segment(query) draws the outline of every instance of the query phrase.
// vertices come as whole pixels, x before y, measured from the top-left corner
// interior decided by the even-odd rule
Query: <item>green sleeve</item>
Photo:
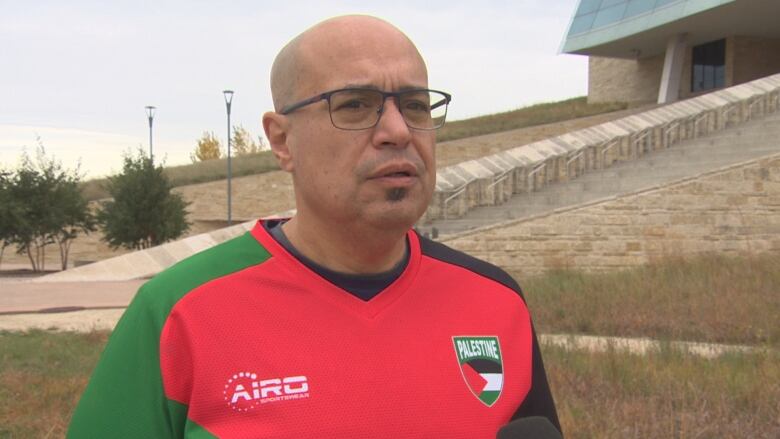
[[[185,260],[165,271],[142,286],[113,331],[72,418],[67,437],[72,439],[91,438],[153,438],[158,439],[191,437],[204,438],[213,436],[187,418],[187,405],[165,398],[160,362],[160,338],[164,324],[174,305],[188,292],[209,281],[240,270],[268,259],[269,253],[249,234],[245,234]]]
[[[76,439],[85,438],[182,438],[185,425],[187,409],[185,405],[167,399],[164,394],[159,359],[159,338],[166,316],[161,316],[151,299],[154,294],[148,283],[141,288],[115,328],[72,418],[67,437]]]

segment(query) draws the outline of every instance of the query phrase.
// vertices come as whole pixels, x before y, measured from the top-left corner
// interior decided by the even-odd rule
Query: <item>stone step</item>
[[[780,114],[774,114],[767,118],[731,128],[711,136],[678,142],[668,149],[649,152],[634,160],[620,161],[605,169],[592,171],[570,181],[551,185],[534,192],[515,195],[504,204],[493,206],[484,206],[473,209],[460,218],[435,221],[417,228],[424,233],[430,233],[435,226],[439,236],[460,232],[501,222],[545,213],[569,206],[577,205],[676,181],[684,178],[756,158],[780,152]]]

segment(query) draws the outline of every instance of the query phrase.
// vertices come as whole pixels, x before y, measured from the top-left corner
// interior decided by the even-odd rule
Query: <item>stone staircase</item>
[[[427,210],[417,225],[420,231],[435,220],[459,218],[476,207],[504,204],[516,194],[536,192],[552,184],[566,182],[596,170],[607,168],[616,163],[635,160],[649,153],[667,149],[684,140],[698,138],[775,113],[780,110],[780,73],[767,77],[602,124],[464,162],[439,170],[437,176],[436,191]]]
[[[654,152],[629,161],[620,161],[608,168],[598,169],[573,179],[544,187],[534,192],[517,194],[502,204],[477,207],[465,213],[462,217],[434,220],[418,228],[419,232],[439,238],[504,221],[547,213],[564,207],[586,203],[672,182],[693,175],[756,158],[780,152],[780,113],[774,113],[762,119],[755,120],[701,137],[684,141],[670,148]]]

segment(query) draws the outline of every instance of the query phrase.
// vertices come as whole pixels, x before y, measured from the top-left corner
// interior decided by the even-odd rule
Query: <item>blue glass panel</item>
[[[654,2],[651,0],[630,0],[627,7],[624,17],[628,18],[629,17],[641,14],[652,10],[654,6]]]
[[[704,68],[704,81],[706,88],[710,89],[715,87],[715,66],[705,65]]]
[[[629,0],[603,0],[601,4],[600,10],[601,9],[605,9],[611,6],[618,5],[616,4],[628,2],[627,1]]]
[[[575,18],[572,23],[569,33],[571,35],[581,33],[587,31],[591,29],[596,15],[594,12],[590,14],[581,16]]]
[[[602,0],[581,0],[578,8],[576,14],[576,16],[584,15],[589,13],[596,12],[599,8]]]
[[[715,75],[714,84],[715,88],[720,88],[725,86],[725,66],[715,66]]]
[[[622,19],[626,8],[626,3],[621,3],[621,4],[604,9],[600,10],[597,14],[592,26],[594,28],[599,27],[618,22]]]
[[[704,75],[704,65],[694,65],[692,72],[692,91],[696,92],[704,89],[703,77]]]
[[[655,6],[657,8],[673,3],[681,1],[682,0],[657,0]]]

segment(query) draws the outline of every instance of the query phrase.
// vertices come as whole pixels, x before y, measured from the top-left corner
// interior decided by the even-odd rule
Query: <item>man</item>
[[[497,268],[420,237],[411,228],[427,208],[435,184],[435,131],[444,121],[450,96],[428,88],[426,65],[410,40],[387,22],[364,16],[345,16],[319,23],[290,42],[279,54],[272,68],[271,83],[275,111],[263,115],[263,127],[281,167],[292,174],[298,213],[287,221],[260,221],[251,232],[181,262],[144,285],[115,330],[74,415],[69,433],[70,437],[370,438],[493,438],[500,427],[516,417],[543,416],[559,426],[527,308],[513,279]]]

